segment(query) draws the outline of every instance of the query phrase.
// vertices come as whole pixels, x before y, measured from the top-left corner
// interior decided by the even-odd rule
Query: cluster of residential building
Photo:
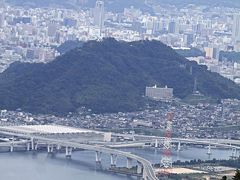
[[[90,109],[83,108],[77,113],[71,113],[66,116],[62,117],[51,115],[36,115],[19,111],[11,111],[1,110],[0,117],[0,125],[6,125],[16,124],[21,125],[34,125],[55,124],[92,129],[104,130],[113,132],[132,133],[134,132],[148,134],[163,135],[166,127],[166,114],[170,111],[174,113],[173,128],[173,135],[178,137],[205,138],[228,138],[235,139],[240,137],[239,127],[240,109],[240,100],[223,100],[221,104],[205,104],[189,105],[176,101],[168,102],[158,101],[154,101],[153,105],[149,105],[149,107],[142,111],[125,113],[97,114],[92,113]],[[159,131],[159,134],[155,133]]]

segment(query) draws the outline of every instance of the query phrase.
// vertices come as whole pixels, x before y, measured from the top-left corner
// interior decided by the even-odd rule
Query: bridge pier
[[[38,149],[38,142],[36,142],[34,149],[36,152]]]
[[[28,143],[27,144],[27,151],[30,151],[30,145],[32,144]]]
[[[232,157],[233,159],[237,158],[237,150],[238,149],[234,148],[232,150]]]
[[[35,150],[35,145],[34,138],[31,138],[31,149],[34,150]]]
[[[101,163],[101,158],[102,152],[96,151],[96,163]]]
[[[66,152],[65,156],[68,158],[70,158],[72,154],[72,148],[70,147],[66,147]]]
[[[127,168],[130,169],[132,168],[132,159],[131,158],[127,158]]]
[[[111,166],[114,167],[116,166],[117,162],[117,155],[111,154]]]
[[[31,147],[32,151],[39,149],[38,148],[38,143],[34,141],[36,140],[33,138],[31,138]]]
[[[181,142],[179,140],[178,145],[177,151],[179,151],[177,152],[181,151]]]
[[[50,145],[47,145],[47,152],[50,153]]]
[[[147,171],[146,173],[145,169],[143,169],[143,174],[142,179],[144,180],[148,180]]]
[[[137,162],[137,174],[141,174],[142,172],[142,164],[139,162]]]
[[[210,155],[212,154],[211,147],[211,145],[209,143],[208,150],[207,154]]]
[[[61,147],[58,143],[57,147],[57,151],[58,151],[62,148]]]
[[[155,143],[155,148],[158,148],[158,140],[156,138]]]
[[[14,143],[14,137],[12,137],[10,148],[10,152],[13,152],[14,150],[14,146],[13,141]]]
[[[13,152],[14,150],[14,145],[12,143],[10,147],[10,152]]]
[[[48,143],[47,148],[47,152],[49,153],[53,153],[54,149],[54,146],[53,145],[49,145]]]

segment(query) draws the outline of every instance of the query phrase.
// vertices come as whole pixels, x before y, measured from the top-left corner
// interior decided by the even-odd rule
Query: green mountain
[[[204,95],[215,98],[236,98],[240,99],[240,88],[231,81],[224,78],[215,73],[208,72],[206,66],[200,66],[185,59],[169,47],[158,41],[119,42],[113,39],[106,39],[102,41],[90,41],[86,43],[81,47],[70,51],[50,63],[44,64],[14,63],[5,71],[0,76],[0,108],[4,108],[12,110],[19,108],[23,110],[35,113],[48,113],[61,114],[75,111],[79,108],[83,106],[90,108],[96,113],[111,112],[122,112],[139,110],[144,107],[144,97],[145,87],[156,84],[160,86],[166,86],[173,87],[175,96],[181,98],[189,96],[193,90],[194,78],[198,76],[198,90]],[[191,68],[193,73],[189,73]]]
[[[62,44],[59,46],[55,48],[61,55],[66,53],[67,52],[76,48],[81,48],[83,46],[84,42],[80,41],[76,41],[78,40],[74,41],[67,41]]]

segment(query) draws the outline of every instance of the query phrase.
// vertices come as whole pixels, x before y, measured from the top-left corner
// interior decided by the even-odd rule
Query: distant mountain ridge
[[[91,41],[84,43],[82,47],[74,49],[59,57],[50,63],[44,64],[14,63],[5,71],[0,76],[0,108],[13,110],[20,108],[25,111],[36,113],[44,113],[63,114],[77,111],[80,107],[84,106],[91,109],[96,113],[136,111],[144,108],[144,100],[145,87],[156,84],[160,86],[168,86],[174,88],[174,97],[183,98],[192,94],[194,81],[195,77],[198,77],[198,89],[202,94],[216,99],[223,98],[235,98],[240,99],[240,88],[233,82],[224,78],[217,74],[209,72],[205,66],[200,66],[193,62],[191,62],[179,55],[171,48],[158,41],[154,41],[119,42],[112,38],[101,41]],[[189,72],[192,68],[192,73]]]
[[[46,7],[48,6],[59,7],[74,8],[72,9],[83,7],[89,8],[93,8],[95,6],[96,0],[5,0],[9,3],[19,6],[39,7]],[[116,12],[123,12],[124,8],[126,8],[132,6],[142,9],[143,11],[152,12],[152,8],[149,7],[145,4],[145,0],[104,0],[106,10]]]
[[[202,5],[213,7],[227,7],[240,8],[240,1],[238,0],[149,0],[152,2],[156,4],[167,4],[174,5],[178,7],[183,7],[189,5],[189,4]]]
[[[186,6],[189,4],[204,5],[212,7],[219,6],[240,8],[240,1],[238,0],[147,0],[149,1],[141,0],[104,0],[107,10],[117,12],[122,12],[124,8],[126,8],[132,6],[143,10],[148,12],[152,12],[152,8],[148,7],[146,3],[144,2],[148,2],[153,3],[157,5],[164,5],[168,4],[173,5],[180,7]],[[34,7],[45,6],[56,6],[72,8],[80,7],[94,7],[96,0],[7,0],[5,1],[15,5],[24,6],[30,6]]]

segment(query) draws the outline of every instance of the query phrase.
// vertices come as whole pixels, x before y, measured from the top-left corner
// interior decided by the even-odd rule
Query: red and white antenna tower
[[[172,112],[168,112],[170,113],[167,113],[167,125],[165,133],[164,143],[163,144],[164,148],[163,152],[163,156],[161,160],[161,163],[164,169],[164,171],[163,169],[164,174],[169,174],[169,169],[172,168],[172,126],[174,114]]]

